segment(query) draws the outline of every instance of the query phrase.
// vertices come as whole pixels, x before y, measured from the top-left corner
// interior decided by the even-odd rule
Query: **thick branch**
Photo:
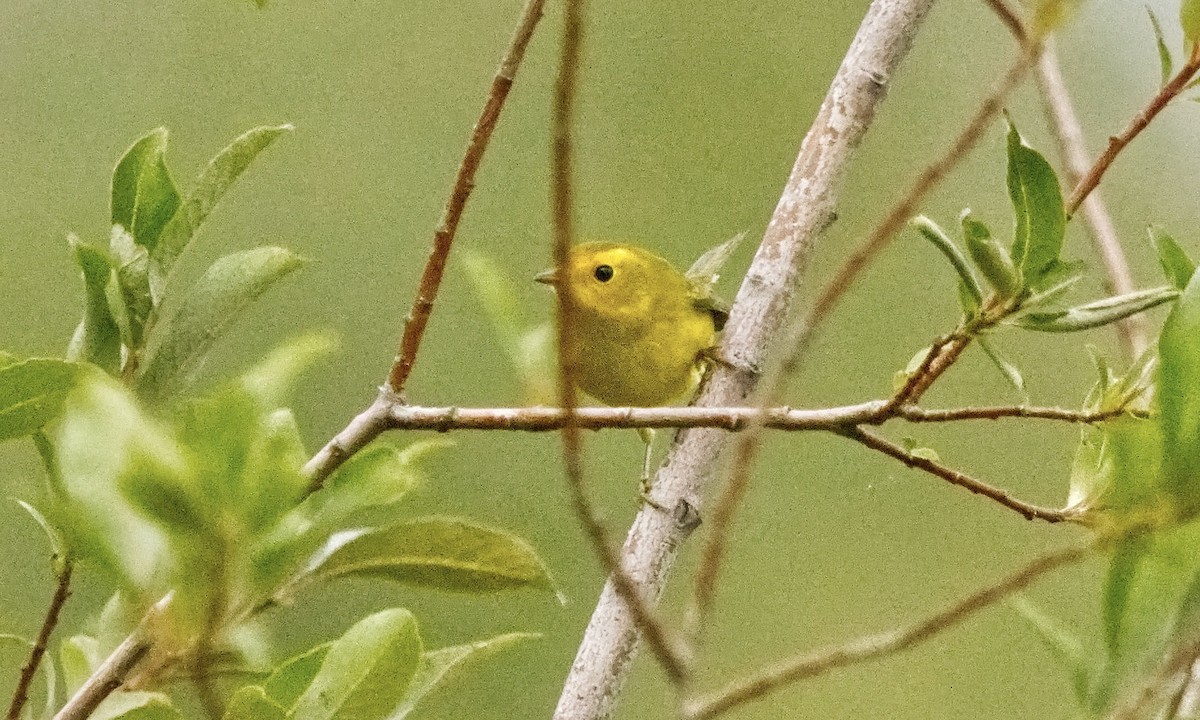
[[[909,627],[862,638],[840,645],[814,651],[766,667],[751,676],[735,682],[719,692],[691,703],[684,711],[686,720],[702,720],[713,717],[752,700],[758,699],[788,683],[822,674],[838,668],[888,656],[910,648],[956,625],[974,614],[1023,589],[1045,574],[1085,558],[1093,547],[1089,545],[1071,547],[1042,556],[1003,580],[980,590],[957,603]]]
[[[742,405],[757,385],[759,368],[765,365],[767,353],[793,303],[797,276],[805,267],[818,235],[833,219],[839,191],[849,161],[875,115],[891,75],[907,52],[916,30],[934,0],[874,0],[804,142],[764,238],[740,290],[719,352],[733,367],[718,366],[696,402],[703,406]],[[610,581],[602,594],[565,685],[555,715],[558,720],[586,720],[605,717],[612,711],[637,650],[636,624]],[[654,500],[665,507],[697,507],[728,446],[728,434],[712,430],[681,431],[654,483]],[[661,594],[678,548],[692,528],[653,508],[643,508],[630,530],[623,549],[625,567],[653,601]]]

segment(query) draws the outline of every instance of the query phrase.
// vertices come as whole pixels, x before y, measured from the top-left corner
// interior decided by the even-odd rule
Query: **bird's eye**
[[[598,265],[594,271],[594,277],[601,282],[607,282],[612,279],[614,272],[613,268],[609,265]]]

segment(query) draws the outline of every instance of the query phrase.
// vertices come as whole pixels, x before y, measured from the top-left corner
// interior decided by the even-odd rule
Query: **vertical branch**
[[[670,678],[678,684],[686,677],[686,664],[662,624],[655,619],[636,582],[625,572],[604,528],[587,499],[583,478],[581,432],[576,415],[577,404],[578,342],[574,320],[576,301],[569,271],[569,258],[574,239],[571,124],[576,97],[583,32],[583,0],[566,0],[559,72],[556,80],[552,128],[552,203],[554,238],[554,258],[557,278],[557,351],[559,367],[559,396],[565,419],[561,432],[566,474],[574,510],[603,566],[613,580],[619,597],[633,617],[636,629],[642,632]]]
[[[455,178],[451,193],[434,234],[433,246],[420,280],[417,293],[406,320],[397,356],[389,374],[387,385],[397,395],[402,393],[415,362],[446,266],[449,253],[467,202],[474,187],[474,178],[497,123],[502,109],[537,23],[541,19],[544,0],[527,0],[509,46],[493,79],[490,92],[472,133]]]
[[[740,405],[754,392],[768,353],[793,303],[797,277],[805,268],[819,233],[833,221],[841,184],[854,152],[873,120],[891,76],[908,51],[917,30],[934,0],[873,0],[803,144],[770,223],[736,299],[719,352],[730,364],[717,366],[696,403],[711,406]],[[638,648],[637,624],[610,577],[593,614],[554,714],[557,720],[587,720],[611,714]],[[671,507],[697,507],[729,447],[729,435],[719,430],[681,430],[654,484],[657,501]],[[638,514],[623,546],[623,565],[652,601],[660,597],[680,545],[694,527],[648,506]]]
[[[811,309],[796,318],[782,334],[789,353],[783,362],[774,366],[763,382],[760,404],[765,407],[775,402],[784,394],[788,376],[798,365],[816,328],[826,319],[860,275],[897,234],[931,190],[947,176],[970,151],[999,112],[1005,99],[1025,76],[1036,59],[1040,46],[1026,46],[991,94],[986,97],[948,151],[924,169],[908,192],[893,206],[868,237],[847,259],[819,294]],[[714,513],[713,529],[702,556],[695,586],[695,613],[696,631],[712,601],[719,569],[723,558],[733,515],[748,488],[762,428],[761,424],[750,429],[738,440],[737,461],[719,495]],[[917,379],[914,387],[907,389],[903,402],[914,402],[966,347],[971,338],[965,336],[932,351],[929,359],[935,364]]]
[[[1047,42],[1040,62],[1037,78],[1052,133],[1065,166],[1068,183],[1073,187],[1088,170],[1090,163],[1082,128],[1063,77],[1057,53],[1052,42]],[[1129,265],[1120,243],[1112,218],[1098,191],[1090,194],[1080,207],[1097,252],[1105,269],[1107,291],[1114,295],[1127,294],[1135,289]],[[1115,327],[1125,355],[1129,360],[1135,358],[1145,349],[1147,332],[1144,315],[1133,315],[1118,322]]]
[[[63,559],[58,574],[58,580],[55,592],[48,607],[44,620],[27,661],[22,668],[21,674],[6,716],[6,720],[16,720],[21,716],[21,712],[28,699],[28,692],[47,649],[50,636],[57,625],[61,611],[69,595],[74,563],[69,557]]]

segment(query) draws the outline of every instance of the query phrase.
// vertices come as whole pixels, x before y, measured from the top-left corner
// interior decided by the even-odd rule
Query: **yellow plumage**
[[[572,247],[566,279],[548,272],[538,276],[539,281],[560,285],[569,281],[577,306],[575,358],[581,390],[605,404],[616,406],[653,406],[669,403],[694,389],[702,373],[704,351],[712,347],[726,315],[704,287],[655,254],[635,246],[603,242],[588,242]]]

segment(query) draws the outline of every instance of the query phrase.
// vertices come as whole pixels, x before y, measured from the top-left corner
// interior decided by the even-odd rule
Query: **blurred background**
[[[227,337],[204,373],[210,380],[234,373],[286,338],[311,328],[336,331],[341,348],[307,375],[294,406],[314,451],[372,398],[390,361],[460,155],[520,8],[520,0],[435,2],[273,0],[265,10],[235,0],[7,1],[0,10],[0,308],[0,347],[22,356],[61,355],[82,308],[82,290],[64,236],[106,240],[110,169],[131,142],[161,124],[171,130],[168,164],[183,190],[212,154],[253,125],[292,122],[297,128],[265,152],[208,221],[184,267],[192,276],[221,254],[260,244],[283,244],[317,261],[270,295]],[[705,249],[743,230],[751,234],[721,283],[732,298],[814,114],[867,5],[866,0],[738,0],[690,5],[613,0],[589,4],[578,136],[579,228],[586,237],[638,241],[685,266]],[[763,661],[914,620],[1079,534],[1075,529],[1031,524],[1000,507],[831,436],[773,433],[736,529],[700,674],[708,687]],[[458,433],[453,447],[428,461],[427,481],[400,512],[462,514],[511,529],[535,544],[563,588],[567,605],[530,592],[483,600],[352,581],[313,594],[274,619],[279,658],[339,634],[367,611],[400,605],[416,612],[429,648],[520,630],[545,635],[482,665],[436,696],[423,717],[548,718],[604,578],[569,509],[555,435]],[[999,607],[910,652],[797,685],[730,715],[739,718],[1077,717],[1068,678],[1015,613]],[[801,293],[811,294],[925,164],[942,151],[1011,60],[1016,45],[982,2],[943,2],[932,13],[851,170],[837,222],[823,239]],[[792,387],[791,405],[813,407],[881,398],[915,350],[956,322],[953,274],[924,240],[906,231],[837,311]],[[533,326],[551,315],[550,294],[527,279],[549,263],[548,119],[561,7],[552,1],[512,92],[459,234],[459,247],[490,256],[521,292],[523,323]],[[1195,254],[1198,107],[1179,101],[1124,153],[1102,186],[1141,286],[1161,284],[1144,227],[1160,222]],[[1093,152],[1156,92],[1159,72],[1152,31],[1141,2],[1092,0],[1062,35],[1059,49]],[[459,262],[451,263],[408,394],[417,404],[508,406],[526,399]],[[912,437],[951,464],[1040,503],[1062,503],[1077,430],[1056,425],[1009,423],[888,428],[891,438]],[[0,633],[34,634],[53,586],[44,539],[14,502],[0,504]],[[1023,371],[1034,403],[1077,406],[1093,379],[1084,341],[1117,358],[1111,330],[1081,337],[1004,333],[997,343]],[[997,124],[922,210],[949,228],[965,206],[1004,236],[1010,223],[1004,183],[1003,129]],[[590,491],[613,533],[621,537],[635,511],[641,444],[634,433],[611,431],[586,437]],[[1089,633],[1098,625],[1100,564],[1095,562],[1042,581],[1029,595],[1069,625]],[[1021,400],[974,348],[926,400],[933,407]],[[667,717],[674,697],[656,664],[642,657],[617,715],[623,718]],[[28,441],[0,445],[0,495],[24,497],[41,491],[40,468]],[[1008,104],[1024,135],[1056,161],[1037,94],[1028,86]],[[109,593],[82,572],[58,637],[77,631]],[[1095,272],[1075,298],[1097,297],[1099,272],[1083,227],[1071,225],[1065,256],[1086,260]],[[664,602],[679,612],[686,606],[694,541]],[[1152,2],[1178,55],[1177,2]],[[10,688],[15,665],[5,663],[2,688]],[[422,434],[391,435],[406,444]]]

